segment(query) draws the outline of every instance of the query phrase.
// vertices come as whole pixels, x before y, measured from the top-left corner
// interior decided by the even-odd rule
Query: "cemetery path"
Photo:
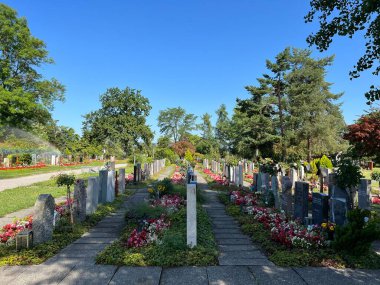
[[[105,218],[81,238],[41,265],[23,266],[8,266],[0,267],[0,284],[26,284],[30,285],[45,284],[117,284],[140,285],[175,285],[179,284],[204,285],[220,285],[224,284],[235,285],[260,284],[308,284],[312,285],[329,284],[339,285],[354,284],[380,284],[380,270],[347,270],[309,267],[305,268],[284,268],[276,266],[269,262],[240,231],[239,227],[235,221],[225,213],[224,207],[217,199],[217,193],[207,189],[207,185],[202,177],[198,175],[201,188],[210,200],[204,205],[212,220],[215,235],[220,251],[219,262],[221,266],[197,267],[176,267],[172,268],[152,267],[138,267],[103,265],[96,265],[94,259],[97,253],[118,237],[119,232],[124,224],[124,215],[127,207],[140,202],[149,195],[145,189],[139,189],[124,202],[124,206],[115,213],[110,215]],[[171,174],[168,169],[164,173]]]
[[[32,175],[23,177],[7,179],[1,179],[0,182],[0,192],[9,189],[11,189],[23,186],[27,186],[31,185],[35,183],[46,181],[57,175],[61,173],[67,173],[78,174],[90,172],[98,172],[99,168],[100,167],[85,167],[83,168],[64,171],[60,171],[41,174]],[[118,164],[114,167],[119,168],[124,167],[128,164]]]

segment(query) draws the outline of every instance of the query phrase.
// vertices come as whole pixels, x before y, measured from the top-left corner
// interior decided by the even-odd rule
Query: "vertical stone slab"
[[[141,170],[141,165],[139,162],[137,165],[137,173],[138,181],[137,179],[138,182],[142,181],[142,178],[141,173],[142,175]]]
[[[299,178],[302,182],[303,181],[305,177],[305,174],[304,167],[305,166],[301,165],[299,171],[299,175],[300,173]]]
[[[321,225],[321,223],[326,222],[330,219],[328,219],[329,207],[329,196],[326,194],[314,192],[312,195],[312,214],[313,224]]]
[[[279,192],[279,183],[278,176],[274,175],[271,178],[271,192],[272,192],[274,197],[275,207],[276,209],[280,209]]]
[[[263,173],[263,178],[264,176],[263,182],[263,186],[265,186],[265,188],[263,188],[264,190],[263,192],[267,193],[270,189],[270,175],[267,173]]]
[[[361,209],[371,210],[371,203],[370,199],[371,195],[371,180],[369,179],[363,179],[365,178],[361,179],[360,186],[358,192],[358,207]]]
[[[342,225],[341,226],[345,224],[347,220],[347,211],[348,213],[347,203],[346,199],[340,198],[332,198],[330,199],[331,203],[331,207],[332,221],[338,225]]]
[[[256,188],[258,192],[261,192],[262,190],[262,182],[263,182],[262,178],[262,174],[260,171],[257,175],[257,178],[256,183],[257,187]]]
[[[335,177],[335,173],[330,173],[329,176],[328,190],[328,194],[331,199],[333,192],[333,188],[336,182],[335,179],[336,181]]]
[[[110,170],[115,171],[116,169],[116,162],[115,161],[111,161],[110,164]]]
[[[9,158],[4,158],[3,163],[4,161],[4,166],[6,167],[10,167],[10,163]]]
[[[293,211],[292,210],[293,206],[292,208],[293,199],[291,191],[292,187],[292,184],[289,177],[287,176],[282,176],[281,182],[282,186],[281,202],[281,206],[282,210],[287,214],[285,215],[291,216]]]
[[[258,179],[259,175],[258,173],[254,173],[253,177],[254,181],[253,179],[254,187],[254,191],[258,191]]]
[[[51,157],[51,165],[55,165],[56,163],[56,157],[57,156],[53,155]]]
[[[293,190],[295,187],[295,182],[299,180],[298,179],[297,170],[293,168],[290,168],[290,178],[292,185]]]
[[[119,187],[118,188],[120,193],[123,194],[125,191],[125,170],[124,168],[120,168],[119,171],[119,177],[118,181],[119,185],[118,185]],[[148,176],[149,174],[149,169],[148,171]],[[148,170],[148,167],[147,168]]]
[[[86,214],[89,215],[95,212],[97,208],[99,199],[99,177],[89,177],[88,180],[87,192],[86,205]]]
[[[296,183],[295,181],[295,189],[294,210],[294,217],[295,219],[299,218],[303,224],[304,222],[304,218],[309,216],[308,215],[308,200],[309,188],[309,184],[310,183],[297,181]]]
[[[32,165],[36,165],[37,161],[37,155],[36,154],[32,154]]]
[[[52,239],[53,232],[54,228],[54,219],[55,201],[51,194],[41,194],[37,199],[34,207],[33,224],[32,228],[33,232],[33,244],[36,245],[46,242]]]
[[[110,171],[108,172],[107,183],[107,189],[106,202],[113,202],[115,198],[115,173],[114,171]]]
[[[197,223],[196,202],[196,183],[194,184],[187,184],[187,204],[186,208],[187,212],[187,244],[189,247],[193,247],[197,245]]]
[[[108,175],[108,171],[106,170],[100,170],[99,173],[99,187],[100,185],[99,194],[99,198],[98,202],[101,203],[106,203],[107,199],[107,187]]]
[[[239,183],[242,187],[244,184],[244,179],[243,174],[244,176],[243,167],[242,165],[239,165]]]
[[[74,211],[73,215],[75,223],[76,222],[81,222],[85,220],[86,218],[86,188],[85,181],[81,179],[78,179],[74,187]]]

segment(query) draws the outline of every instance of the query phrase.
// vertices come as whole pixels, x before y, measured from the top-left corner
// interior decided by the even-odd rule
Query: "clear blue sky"
[[[200,116],[208,111],[216,119],[215,110],[224,102],[231,114],[236,98],[248,98],[244,86],[256,84],[256,80],[265,70],[265,59],[272,59],[287,46],[307,48],[306,37],[318,27],[314,24],[305,24],[303,18],[309,9],[309,1],[295,0],[227,0],[148,0],[120,1],[113,0],[23,1],[2,1],[27,18],[32,34],[46,42],[50,55],[55,61],[55,65],[45,67],[42,72],[47,77],[55,77],[67,87],[66,102],[55,104],[54,117],[60,124],[70,126],[80,133],[83,115],[100,107],[99,96],[109,87],[129,87],[142,90],[142,94],[149,99],[153,108],[148,121],[158,136],[157,119],[159,111],[171,107],[181,106],[189,112]],[[327,53],[314,52],[312,56],[319,57],[336,54],[334,66],[329,68],[327,79],[334,84],[332,90],[336,92],[344,92],[342,109],[347,123],[352,123],[366,109],[364,93],[376,80],[367,73],[357,80],[349,81],[348,73],[365,48],[362,37],[356,36],[353,40],[337,38]]]

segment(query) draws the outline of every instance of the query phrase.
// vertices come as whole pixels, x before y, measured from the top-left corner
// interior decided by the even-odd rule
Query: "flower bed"
[[[25,229],[31,229],[32,227],[32,216],[27,216],[27,217],[15,221],[2,227],[2,229],[0,233],[0,243],[6,244],[12,242],[15,238],[17,234]]]
[[[211,179],[219,184],[223,185],[227,185],[229,184],[228,180],[225,179],[221,176],[217,174],[214,174],[211,170],[207,169],[204,169],[203,172],[211,178]]]

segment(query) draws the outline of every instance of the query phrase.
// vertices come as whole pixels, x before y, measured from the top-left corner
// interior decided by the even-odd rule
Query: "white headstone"
[[[115,198],[115,173],[114,171],[110,171],[108,172],[107,187],[107,191],[106,202],[113,202]]]
[[[10,167],[9,158],[4,158],[4,166],[6,167]]]
[[[51,157],[51,165],[56,165],[56,157],[57,156],[53,155]]]
[[[187,245],[192,248],[193,247],[197,245],[197,228],[196,197],[196,184],[187,184],[187,207],[186,205],[187,213]]]

